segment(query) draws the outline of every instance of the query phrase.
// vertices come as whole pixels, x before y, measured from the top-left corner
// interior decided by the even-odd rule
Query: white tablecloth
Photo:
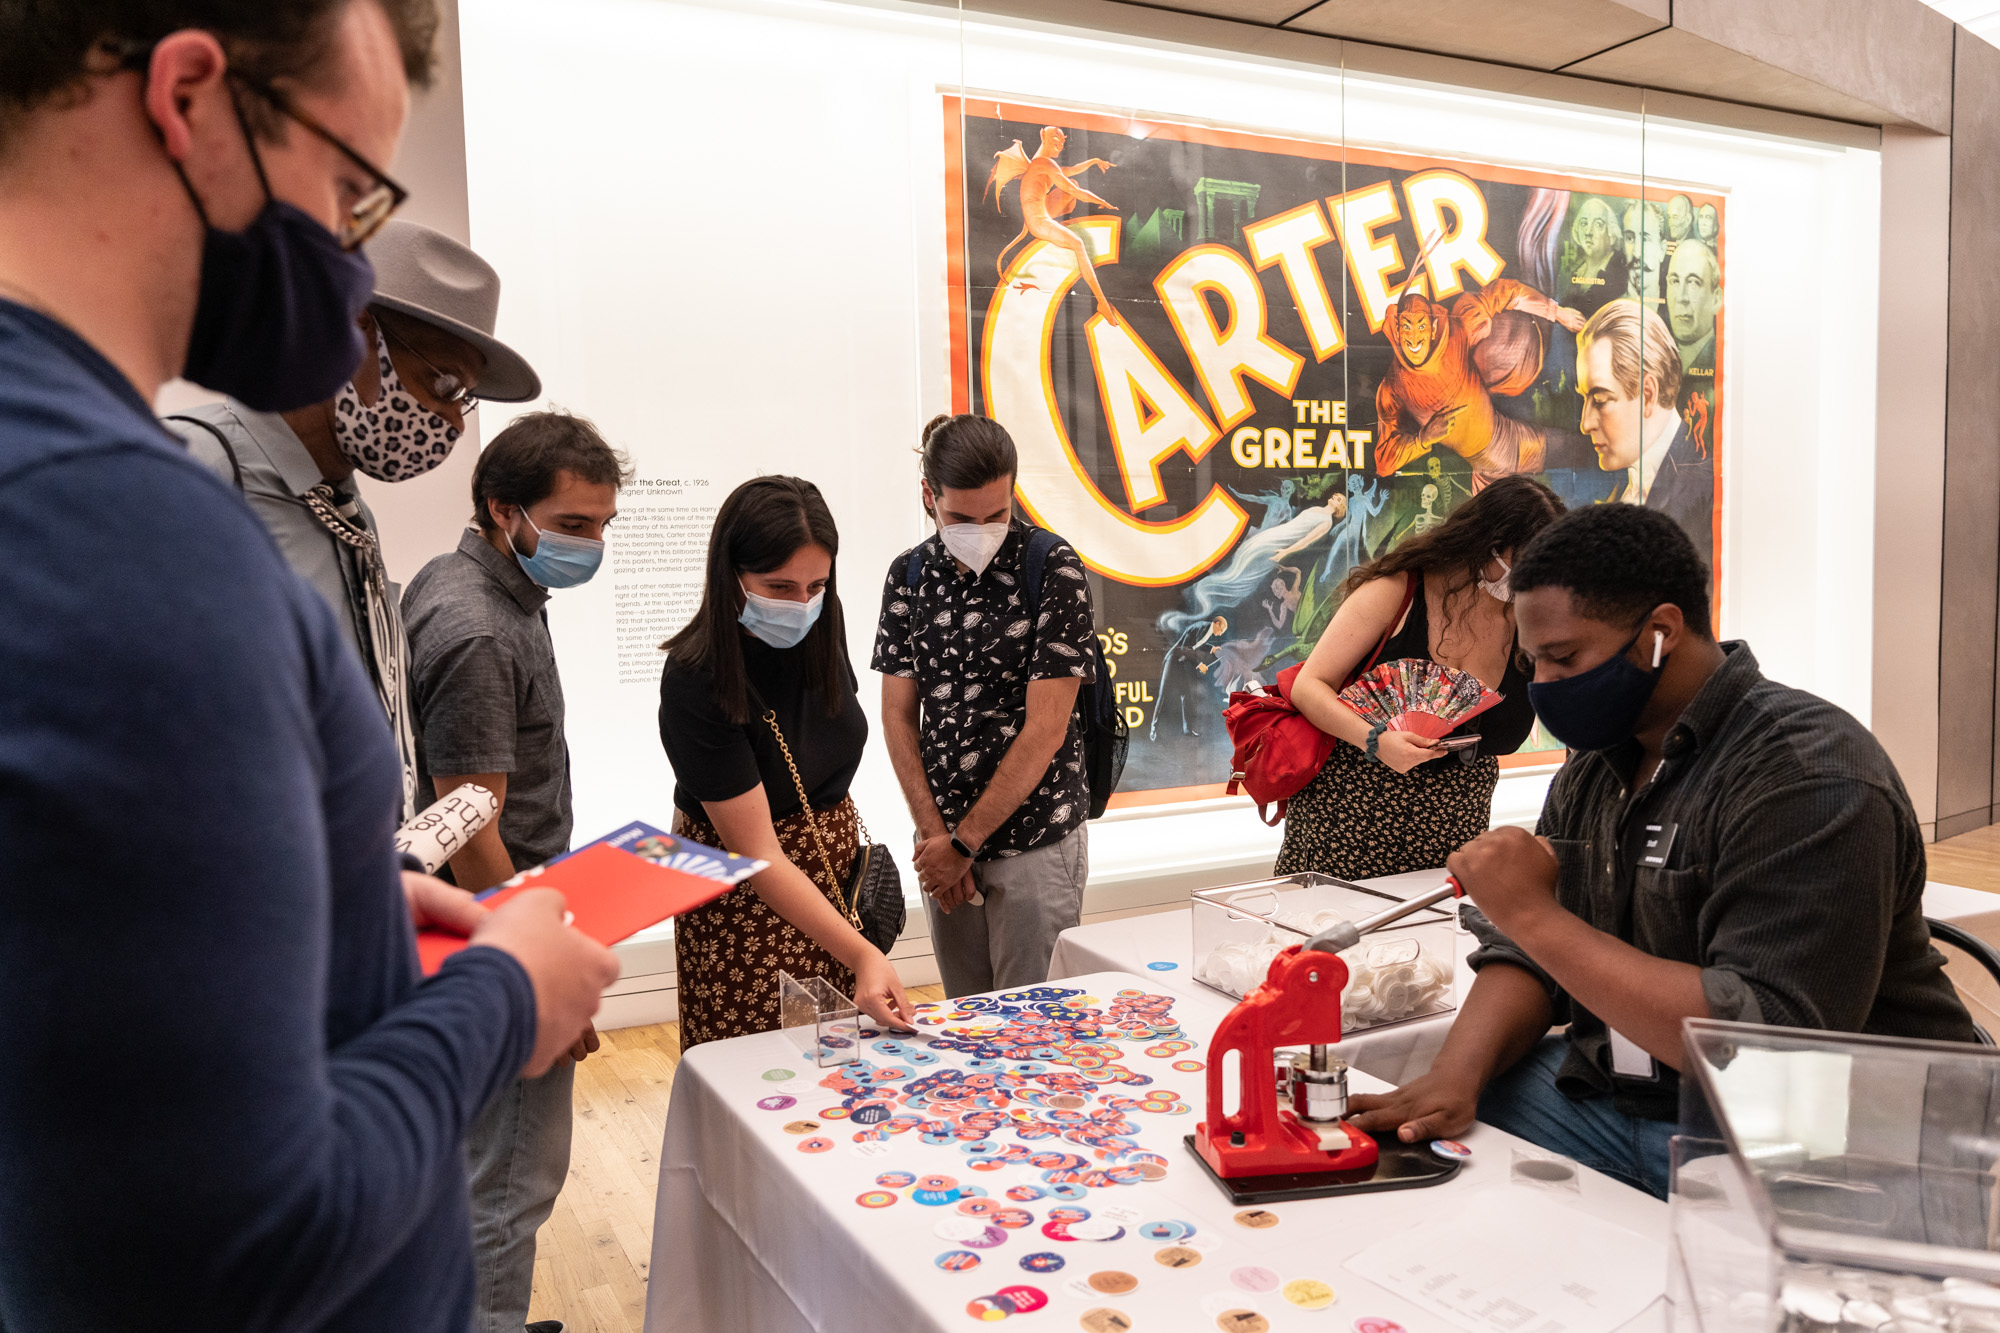
[[[1050,980],[1107,971],[1130,972],[1178,994],[1196,994],[1228,1005],[1229,997],[1200,983],[1194,975],[1191,909],[1180,909],[1076,927],[1062,933],[1051,958]],[[1350,1035],[1341,1042],[1341,1054],[1350,1064],[1395,1086],[1426,1073],[1442,1046],[1452,1015],[1449,1011]],[[1441,884],[1442,870],[1430,870],[1358,881],[1363,885],[1401,899]],[[1461,955],[1454,976],[1454,1003],[1462,999],[1472,981],[1463,959],[1477,943],[1468,933],[1461,936]]]
[[[1232,1221],[1236,1210],[1181,1146],[1201,1113],[1203,1072],[1173,1070],[1173,1061],[1199,1059],[1228,1006],[1220,996],[1175,994],[1173,1012],[1197,1047],[1170,1057],[1148,1057],[1130,1043],[1120,1062],[1155,1079],[1145,1091],[1171,1090],[1195,1108],[1186,1115],[1130,1114],[1140,1145],[1168,1159],[1167,1177],[1156,1182],[1090,1189],[1078,1205],[1105,1214],[1193,1224],[1200,1263],[1176,1270],[1154,1261],[1163,1243],[1139,1238],[1136,1219],[1111,1241],[1053,1240],[1041,1231],[1054,1198],[1009,1203],[1007,1188],[1039,1184],[1042,1173],[1024,1164],[978,1173],[955,1147],[924,1145],[914,1133],[859,1145],[852,1123],[823,1117],[841,1098],[819,1086],[823,1076],[781,1032],[698,1046],[679,1065],[664,1137],[646,1320],[647,1333],[906,1333],[970,1329],[967,1303],[1011,1286],[1032,1286],[1047,1295],[1048,1309],[1024,1315],[1028,1328],[1075,1329],[1087,1310],[1122,1310],[1136,1330],[1212,1329],[1222,1308],[1258,1310],[1275,1333],[1351,1328],[1356,1318],[1378,1315],[1417,1333],[1448,1327],[1438,1319],[1342,1267],[1344,1260],[1389,1235],[1460,1212],[1476,1190],[1525,1191],[1558,1205],[1562,1222],[1581,1236],[1608,1222],[1663,1243],[1666,1205],[1586,1169],[1572,1195],[1509,1182],[1513,1136],[1479,1125],[1462,1138],[1475,1154],[1456,1180],[1431,1188],[1263,1206],[1280,1225],[1255,1231]],[[943,1173],[1035,1216],[965,1271],[943,1271],[935,1259],[960,1246],[935,1231],[957,1208],[922,1206],[907,1188],[887,1207],[859,1206],[882,1172]],[[1239,1288],[1231,1275],[1250,1265],[1285,1278],[1318,1278],[1339,1293],[1332,1310],[1313,1312]],[[1055,984],[1107,998],[1125,987],[1168,995],[1154,974],[1077,976]],[[1136,1289],[1115,1295],[1090,1290],[1081,1280],[1108,1270],[1137,1278]],[[1665,1330],[1664,1304],[1658,1301],[1625,1327],[1635,1333]],[[1057,1254],[1061,1271],[1024,1271],[1024,1256]],[[759,1099],[794,1097],[795,1105],[760,1110]],[[1356,1072],[1354,1091],[1376,1090],[1377,1081]],[[1546,1250],[1560,1255],[1566,1239],[1558,1227]],[[827,1151],[800,1151],[802,1142],[831,1139]],[[786,1131],[808,1117],[819,1127],[804,1134]],[[944,1063],[963,1064],[967,1055],[940,1051]]]

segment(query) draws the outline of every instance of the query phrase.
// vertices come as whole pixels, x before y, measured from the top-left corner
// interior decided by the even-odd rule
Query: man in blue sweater
[[[491,913],[435,880],[400,874],[391,841],[398,798],[397,755],[369,684],[324,601],[292,573],[247,507],[152,419],[148,401],[176,373],[274,412],[325,399],[358,364],[355,318],[372,285],[358,248],[401,198],[374,164],[390,159],[436,23],[430,0],[0,0],[0,979],[0,1329],[358,1329],[464,1333],[473,1299],[462,1133],[485,1100],[518,1075],[540,1073],[580,1035],[617,963],[563,923],[560,894],[529,892]],[[425,981],[415,965],[412,918],[470,932],[474,943]]]

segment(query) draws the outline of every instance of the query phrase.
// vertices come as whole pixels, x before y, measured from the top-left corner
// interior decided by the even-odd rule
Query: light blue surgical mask
[[[603,540],[594,540],[558,533],[548,533],[538,528],[523,509],[522,516],[539,537],[534,555],[524,556],[514,547],[509,535],[508,542],[523,570],[539,585],[548,589],[572,588],[589,581],[597,571],[603,559],[605,544]]]
[[[820,616],[825,595],[823,590],[806,602],[764,597],[743,588],[745,603],[738,622],[754,636],[774,648],[789,649],[802,642]]]

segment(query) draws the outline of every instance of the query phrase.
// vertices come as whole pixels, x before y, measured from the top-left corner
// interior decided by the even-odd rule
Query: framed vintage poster
[[[1645,502],[1679,520],[1713,568],[1720,557],[1720,400],[1725,201],[1722,191],[1596,178],[1392,152],[1119,113],[944,95],[953,410],[993,415],[1021,451],[1017,498],[1030,518],[1068,538],[1092,572],[1098,624],[1133,740],[1119,804],[1217,795],[1231,768],[1221,711],[1230,692],[1263,685],[1306,655],[1331,619],[1355,568],[1437,524],[1493,477],[1535,474],[1570,504]],[[1550,761],[1553,743],[1539,732],[1511,763]]]

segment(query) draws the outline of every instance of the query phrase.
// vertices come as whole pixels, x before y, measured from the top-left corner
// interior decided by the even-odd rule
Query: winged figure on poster
[[[1039,149],[1031,159],[1018,139],[997,154],[986,186],[999,210],[1001,195],[1008,185],[1018,180],[1024,224],[1022,231],[1001,251],[996,263],[997,275],[1004,281],[1008,253],[1031,236],[1070,252],[1096,299],[1098,312],[1114,323],[1123,322],[1100,286],[1085,240],[1056,219],[1069,215],[1080,200],[1111,208],[1117,207],[1086,189],[1075,178],[1093,166],[1108,171],[1115,164],[1095,157],[1064,168],[1058,160],[1066,144],[1066,132],[1052,126],[1042,128]]]
[[[1383,328],[1394,358],[1377,391],[1376,471],[1385,477],[1441,445],[1463,456],[1471,466],[1474,490],[1505,474],[1543,471],[1548,465],[1549,429],[1497,412],[1492,397],[1519,395],[1539,377],[1549,340],[1545,322],[1556,322],[1573,332],[1583,327],[1584,315],[1515,280],[1498,276],[1479,290],[1462,293],[1449,307],[1432,300],[1419,284],[1435,235],[1427,243],[1397,299],[1389,305]]]

